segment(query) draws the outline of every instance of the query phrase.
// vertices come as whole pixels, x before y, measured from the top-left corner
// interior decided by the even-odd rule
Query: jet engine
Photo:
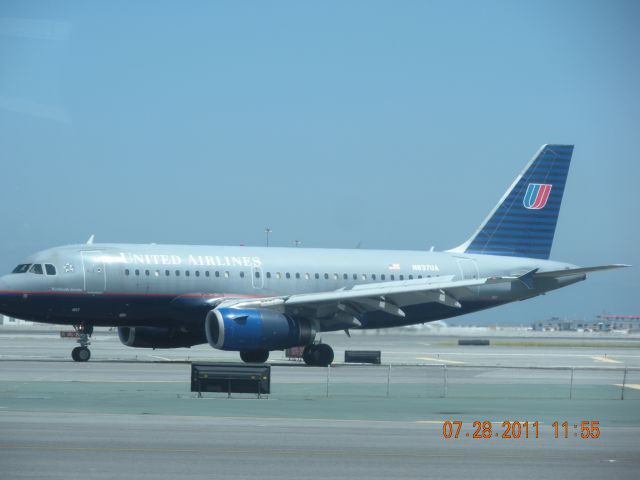
[[[179,330],[166,327],[118,327],[119,340],[126,346],[142,348],[183,348],[206,343],[207,339],[200,333]]]
[[[309,321],[297,319],[290,316],[266,309],[250,309],[218,308],[210,311],[206,316],[205,329],[207,339],[210,346],[223,350],[246,351],[269,350],[279,350],[312,343],[315,337],[316,331]]]

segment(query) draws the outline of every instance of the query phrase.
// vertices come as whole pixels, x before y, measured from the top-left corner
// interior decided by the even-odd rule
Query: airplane
[[[95,326],[117,327],[122,344],[142,348],[177,348],[209,343],[215,349],[238,351],[243,362],[266,362],[271,351],[303,346],[303,361],[310,366],[330,366],[335,354],[328,344],[316,341],[318,334],[330,331],[389,328],[436,321],[534,297],[585,280],[587,273],[629,266],[620,264],[585,267],[549,260],[550,253],[574,145],[542,145],[472,236],[459,246],[442,252],[385,250],[122,244],[94,244],[93,237],[85,244],[58,247],[35,253],[0,279],[0,312],[11,317],[52,324],[73,325],[80,337],[70,356],[81,363],[90,359],[90,337]]]

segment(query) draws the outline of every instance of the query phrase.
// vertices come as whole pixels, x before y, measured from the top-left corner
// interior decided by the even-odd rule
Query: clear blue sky
[[[631,1],[402,1],[195,1],[149,2],[4,1],[0,5],[0,270],[7,271],[28,253],[55,245],[82,242],[93,232],[99,241],[213,244],[264,244],[264,226],[273,228],[272,244],[290,246],[296,238],[306,246],[417,249],[454,247],[471,234],[536,149],[543,143],[574,143],[576,148],[551,258],[586,265],[617,262],[637,264],[638,268],[592,276],[589,281],[539,299],[468,317],[466,321],[529,321],[553,315],[587,317],[603,312],[639,314],[640,267],[638,190],[640,135],[640,3]]]

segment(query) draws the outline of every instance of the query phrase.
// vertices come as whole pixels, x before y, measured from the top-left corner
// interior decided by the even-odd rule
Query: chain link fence
[[[325,368],[307,368],[279,366],[272,373],[272,393],[299,396],[327,396],[419,397],[436,398],[474,398],[607,399],[640,400],[640,368],[566,367],[527,367],[448,365],[336,365]]]

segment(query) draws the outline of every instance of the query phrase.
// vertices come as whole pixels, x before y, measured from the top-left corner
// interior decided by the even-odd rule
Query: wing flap
[[[305,294],[293,295],[287,298],[284,303],[291,306],[305,304],[331,302],[353,299],[383,297],[391,295],[444,290],[454,288],[471,287],[483,285],[490,283],[510,282],[513,278],[499,277],[491,277],[477,279],[456,281],[452,280],[435,282],[433,281],[426,281],[422,279],[397,282],[390,282],[370,284],[360,286],[365,288],[359,288],[355,287],[348,290],[342,290]]]

